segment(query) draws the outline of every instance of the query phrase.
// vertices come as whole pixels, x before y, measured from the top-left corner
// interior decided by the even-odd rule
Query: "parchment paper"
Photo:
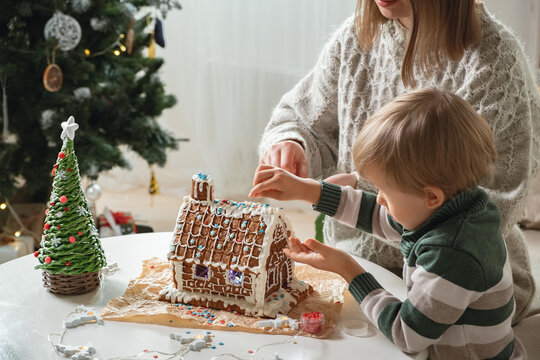
[[[155,257],[143,261],[143,269],[141,275],[130,282],[123,296],[113,298],[102,311],[101,316],[106,320],[156,324],[175,327],[208,329],[257,333],[293,335],[299,332],[288,327],[276,328],[261,328],[257,324],[262,318],[245,316],[237,313],[183,304],[174,304],[159,300],[159,292],[172,281],[172,275],[167,262]],[[321,338],[328,337],[336,325],[343,303],[343,293],[346,288],[346,283],[337,275],[315,269],[309,266],[297,265],[295,271],[297,278],[310,284],[315,289],[312,293],[289,312],[288,317],[299,320],[302,313],[315,311],[325,314],[325,326],[323,331],[316,336],[302,332],[301,335]],[[213,323],[209,323],[208,318],[214,319]]]

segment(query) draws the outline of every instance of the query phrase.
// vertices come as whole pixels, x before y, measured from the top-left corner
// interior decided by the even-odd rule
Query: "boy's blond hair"
[[[367,167],[373,165],[378,167],[398,186],[405,192],[421,193],[423,187],[428,185],[440,187],[449,198],[459,192],[476,186],[480,180],[491,172],[496,155],[492,132],[486,121],[462,98],[449,92],[432,88],[427,88],[408,93],[398,97],[380,109],[366,121],[355,142],[353,149],[354,162],[358,173],[362,176]]]

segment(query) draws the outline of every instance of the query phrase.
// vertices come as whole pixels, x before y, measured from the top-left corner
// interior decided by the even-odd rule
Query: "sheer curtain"
[[[161,74],[168,93],[175,94],[179,103],[163,114],[159,122],[178,137],[187,137],[191,141],[180,144],[180,150],[169,153],[167,165],[163,168],[156,168],[156,176],[162,192],[182,196],[190,185],[192,174],[200,171],[209,173],[215,178],[218,197],[238,196],[245,198],[250,187],[253,174],[258,162],[257,145],[271,112],[283,94],[292,88],[314,65],[322,47],[333,31],[348,17],[354,13],[356,0],[181,0],[183,10],[169,13],[164,25],[166,48],[158,48],[157,56],[164,58],[165,64]],[[114,170],[100,176],[98,182],[105,188],[124,190],[149,184],[149,170],[146,163],[127,151],[127,156],[133,165],[133,170]]]

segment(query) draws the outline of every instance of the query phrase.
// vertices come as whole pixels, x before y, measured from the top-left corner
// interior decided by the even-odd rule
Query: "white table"
[[[60,332],[63,318],[79,305],[88,303],[94,296],[95,292],[77,296],[61,296],[50,293],[42,286],[41,271],[33,270],[38,261],[31,254],[0,265],[0,359],[60,359],[47,339],[48,334]],[[98,359],[104,359],[124,355],[134,355],[145,349],[157,350],[171,354],[180,348],[179,343],[168,338],[170,332],[183,333],[188,329],[133,323],[106,321],[104,325],[88,324],[67,331],[63,343],[74,345],[86,345],[90,342],[96,349]],[[266,347],[256,354],[255,359],[262,359],[277,352],[282,359],[409,359],[378,331],[372,337],[362,338],[350,336],[337,329],[330,339],[320,340],[300,336],[292,343]],[[148,233],[107,238],[101,240],[109,260],[117,261],[120,271],[105,277],[101,294],[91,305],[99,312],[107,303],[109,299],[123,294],[129,281],[140,274],[142,260],[156,256],[164,259],[172,233]],[[204,349],[199,352],[189,352],[184,359],[207,359],[223,353],[232,353],[243,359],[249,359],[248,350],[254,350],[264,344],[287,341],[288,336],[264,335],[212,330],[215,349]],[[384,287],[403,299],[406,293],[405,285],[397,276],[377,265],[362,259],[357,260],[366,270],[371,272]],[[342,314],[343,319],[362,318],[361,310],[347,291]],[[417,358],[424,359],[427,354],[422,354]],[[227,356],[219,359],[233,359]],[[223,346],[218,346],[218,342],[223,342]],[[157,359],[167,358],[161,355]],[[201,331],[194,329],[193,333]]]

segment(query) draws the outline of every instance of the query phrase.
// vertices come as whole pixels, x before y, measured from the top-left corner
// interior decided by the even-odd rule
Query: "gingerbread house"
[[[274,317],[279,313],[286,313],[312,290],[308,284],[295,278],[294,271],[294,263],[281,251],[288,246],[288,239],[292,232],[290,223],[281,209],[264,204],[249,202],[238,202],[227,200],[216,200],[213,196],[214,182],[208,175],[200,173],[193,176],[191,196],[186,196],[180,208],[168,255],[173,277],[173,283],[159,293],[162,300],[236,311],[245,315]]]

